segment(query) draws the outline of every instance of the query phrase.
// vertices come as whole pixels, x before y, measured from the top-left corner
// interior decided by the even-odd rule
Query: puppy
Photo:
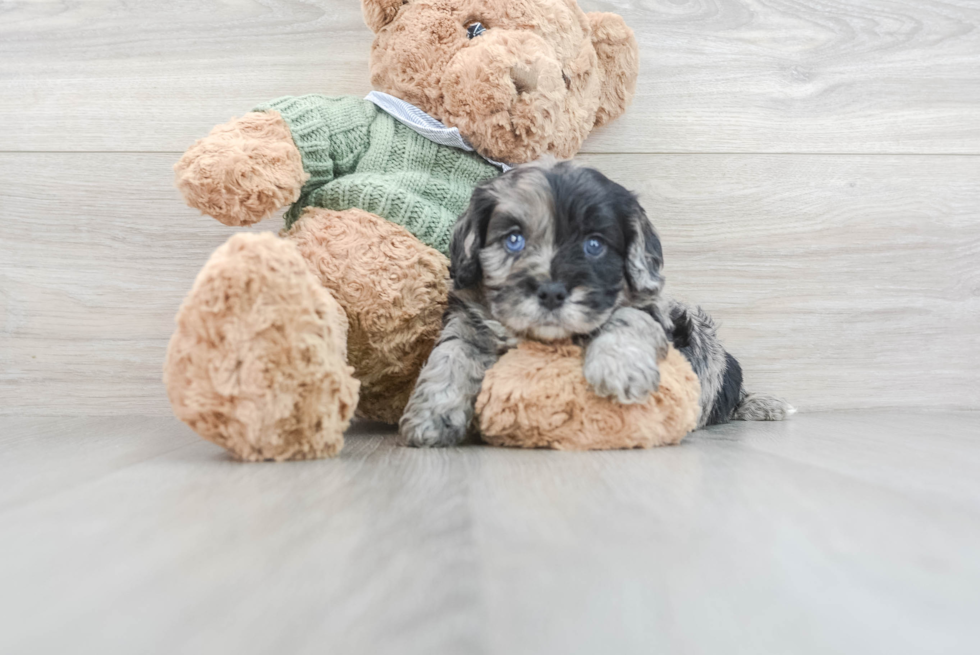
[[[688,358],[702,385],[700,427],[732,420],[782,420],[795,410],[780,399],[745,392],[739,363],[720,345],[712,319],[700,309],[665,298],[661,242],[635,195],[593,169],[548,161],[519,167],[478,187],[454,231],[451,247],[451,273],[454,285],[444,319],[443,331],[419,377],[399,426],[403,442],[413,446],[451,446],[465,439],[473,419],[475,402],[486,371],[521,338],[546,341],[571,338],[584,347],[584,375],[595,392],[623,403],[643,402],[659,385],[658,363],[671,343]]]

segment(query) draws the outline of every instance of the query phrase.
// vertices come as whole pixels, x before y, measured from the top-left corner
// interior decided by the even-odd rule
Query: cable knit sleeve
[[[288,125],[294,142],[301,153],[304,171],[310,174],[310,178],[304,186],[299,200],[286,214],[287,226],[298,217],[294,215],[305,204],[304,200],[310,193],[337,178],[352,172],[369,145],[370,139],[369,129],[378,112],[375,105],[362,99],[351,96],[332,97],[320,95],[306,95],[283,97],[258,106],[254,111],[278,111]]]

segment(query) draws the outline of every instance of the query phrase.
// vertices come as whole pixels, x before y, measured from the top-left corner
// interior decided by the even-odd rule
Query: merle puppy
[[[701,383],[701,427],[733,420],[781,420],[794,411],[785,401],[744,391],[740,364],[719,344],[714,323],[701,309],[665,298],[661,242],[635,195],[595,170],[563,162],[549,161],[521,166],[476,188],[467,211],[456,224],[451,246],[451,272],[454,284],[440,337],[420,375],[399,426],[403,441],[412,446],[450,446],[465,439],[485,372],[521,337],[544,341],[571,338],[585,347],[584,374],[596,394],[625,403],[642,402],[659,384],[658,364],[670,342],[688,358]]]

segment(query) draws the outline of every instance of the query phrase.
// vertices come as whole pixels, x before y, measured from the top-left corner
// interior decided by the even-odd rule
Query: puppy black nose
[[[548,309],[555,309],[561,306],[569,295],[564,284],[560,282],[548,282],[539,286],[537,292],[537,296],[541,304]]]

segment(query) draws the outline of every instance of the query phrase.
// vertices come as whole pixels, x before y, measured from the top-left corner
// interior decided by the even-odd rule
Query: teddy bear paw
[[[253,112],[213,129],[208,136],[198,141],[186,152],[175,166],[175,182],[187,204],[230,226],[247,226],[266,218],[282,207],[295,202],[308,175],[303,169],[301,154],[293,142],[288,126],[277,112]]]

